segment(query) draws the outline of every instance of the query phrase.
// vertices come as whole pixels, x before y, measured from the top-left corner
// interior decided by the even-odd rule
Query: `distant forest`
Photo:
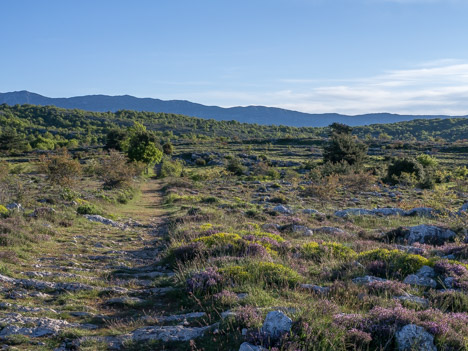
[[[211,119],[203,119],[174,114],[130,111],[125,110],[114,112],[92,112],[74,109],[64,109],[51,106],[19,105],[10,106],[3,103],[0,107],[0,151],[10,150],[25,151],[34,149],[47,150],[62,146],[70,148],[85,146],[101,145],[105,143],[108,131],[126,128],[136,122],[142,123],[162,140],[183,141],[211,140],[224,141],[292,139],[321,139],[327,135],[327,128],[306,127],[270,126],[242,123],[235,121],[218,121]],[[468,141],[468,118],[454,118],[452,119],[433,119],[355,127],[352,132],[361,138],[370,140],[446,142]]]

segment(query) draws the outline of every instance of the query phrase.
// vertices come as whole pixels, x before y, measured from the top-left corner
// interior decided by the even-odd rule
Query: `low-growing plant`
[[[241,163],[239,159],[237,158],[231,158],[228,163],[227,167],[226,168],[227,170],[235,175],[241,175],[245,173],[246,169]]]
[[[86,203],[79,205],[77,208],[77,213],[81,215],[102,215],[103,213],[103,211],[95,205],[91,203]]]
[[[322,261],[324,258],[329,259],[335,259],[341,261],[350,260],[356,257],[356,252],[350,248],[342,244],[334,242],[325,242],[321,243],[313,242],[305,243],[300,249],[301,256],[307,259],[311,259],[317,261]]]
[[[202,271],[193,273],[186,281],[187,289],[188,291],[197,295],[201,295],[212,294],[219,292],[221,290],[223,282],[223,276],[214,268],[210,267]]]
[[[172,160],[168,158],[164,158],[162,162],[161,163],[159,172],[158,176],[162,178],[169,177],[179,177],[182,175],[184,166],[183,165],[182,161],[178,160]]]
[[[391,277],[396,276],[403,277],[416,272],[424,265],[431,265],[430,261],[426,258],[420,255],[412,254],[396,250],[390,250],[381,248],[363,252],[358,255],[358,260],[369,268],[379,263],[378,269],[374,269],[373,273],[380,276]]]
[[[0,206],[0,216],[4,216],[8,215],[9,211],[8,210],[5,206],[1,205]]]
[[[465,292],[453,290],[448,290],[444,291],[430,291],[429,299],[434,307],[444,312],[468,312],[468,297]]]
[[[220,269],[220,273],[228,279],[237,284],[249,283],[262,284],[266,286],[288,286],[292,287],[301,281],[301,276],[296,272],[290,268],[280,264],[271,262],[251,262],[241,266],[230,266]]]

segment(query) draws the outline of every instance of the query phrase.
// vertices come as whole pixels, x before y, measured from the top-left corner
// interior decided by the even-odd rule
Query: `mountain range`
[[[64,98],[51,98],[27,91],[17,91],[13,92],[0,93],[0,104],[5,103],[9,105],[23,104],[42,105],[50,105],[63,108],[76,109],[99,112],[129,110],[170,113],[217,120],[234,120],[246,123],[254,123],[264,125],[283,125],[299,127],[321,127],[329,125],[334,122],[343,123],[352,126],[375,124],[392,123],[417,119],[449,118],[453,116],[439,115],[404,115],[385,113],[373,113],[353,116],[333,113],[313,114],[272,107],[258,106],[233,107],[227,108],[215,106],[208,106],[184,100],[163,100],[151,98],[139,98],[128,95],[117,96],[101,95],[89,95]]]

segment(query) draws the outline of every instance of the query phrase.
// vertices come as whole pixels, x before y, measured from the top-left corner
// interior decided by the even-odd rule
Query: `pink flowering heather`
[[[211,293],[217,290],[221,284],[223,280],[223,278],[219,272],[215,268],[209,267],[204,271],[193,273],[190,278],[188,278],[186,283],[188,291],[195,293]]]
[[[385,281],[375,281],[368,284],[367,283],[367,288],[368,288],[370,292],[379,293],[387,293],[391,295],[401,295],[405,293],[405,292],[409,287],[408,285],[398,281],[387,280]]]

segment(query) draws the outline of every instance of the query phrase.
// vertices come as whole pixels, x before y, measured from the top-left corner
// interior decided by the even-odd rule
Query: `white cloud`
[[[223,89],[216,90],[212,89],[192,91],[183,93],[183,98],[210,105],[218,105],[226,107],[252,105],[260,105],[271,106],[311,113],[332,113],[357,114],[380,112],[385,112],[405,114],[458,115],[468,115],[468,61],[448,59],[424,63],[408,69],[389,70],[377,76],[343,80],[319,80],[307,77],[297,77],[285,78],[266,84],[261,82],[255,87],[247,85],[237,87],[228,91]]]

